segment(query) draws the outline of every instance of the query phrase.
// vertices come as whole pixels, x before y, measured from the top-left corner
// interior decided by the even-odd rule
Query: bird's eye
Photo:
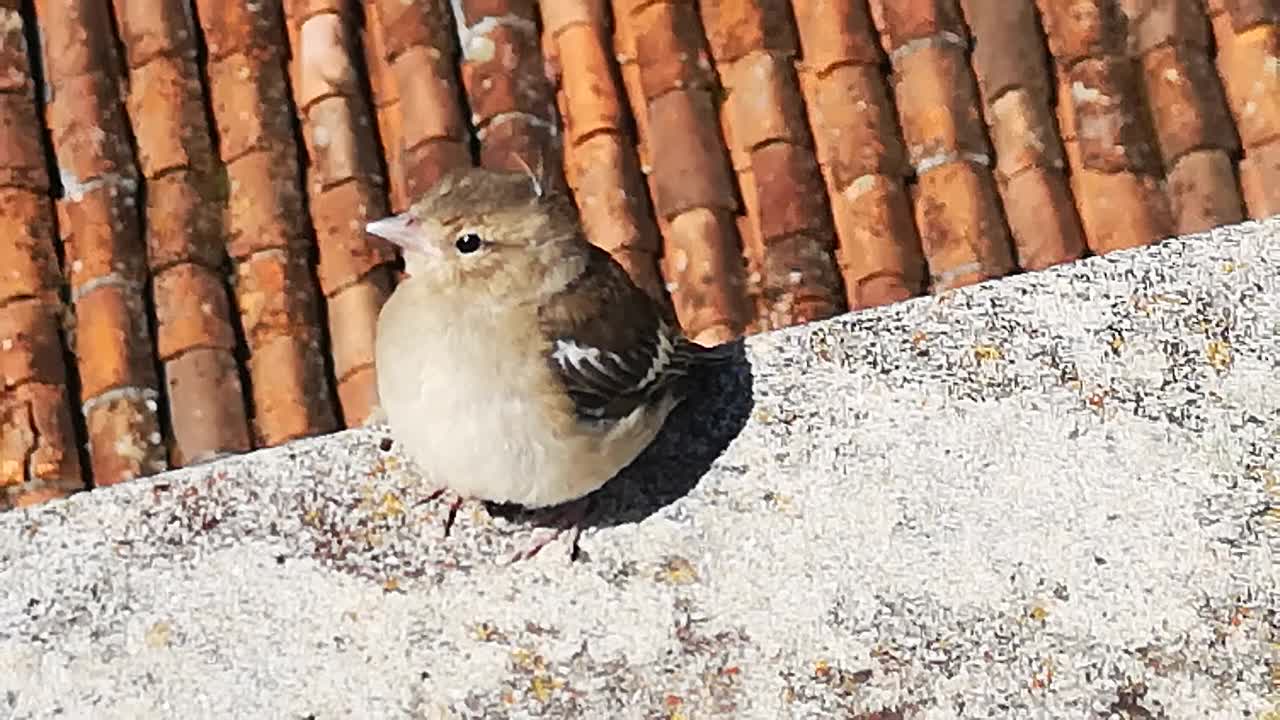
[[[468,254],[477,251],[481,246],[483,242],[480,236],[475,233],[467,233],[460,236],[455,242],[455,246],[460,253]]]

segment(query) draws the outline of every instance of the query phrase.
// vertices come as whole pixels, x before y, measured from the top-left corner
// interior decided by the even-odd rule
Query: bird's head
[[[366,231],[402,247],[407,275],[436,291],[484,292],[496,301],[528,302],[560,289],[582,271],[587,255],[574,201],[567,194],[548,192],[544,183],[531,173],[508,172],[477,168],[467,168],[448,172],[402,213],[368,223]]]

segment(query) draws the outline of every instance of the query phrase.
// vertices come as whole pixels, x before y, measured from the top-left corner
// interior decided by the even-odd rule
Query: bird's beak
[[[407,212],[366,223],[366,232],[386,240],[407,250],[422,251],[426,249],[425,238],[421,228],[412,216]]]

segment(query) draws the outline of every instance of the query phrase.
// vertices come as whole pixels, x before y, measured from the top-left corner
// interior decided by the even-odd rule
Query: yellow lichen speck
[[[974,348],[974,355],[977,360],[981,362],[993,362],[999,360],[1003,357],[1003,353],[998,347],[991,345],[979,345]]]
[[[1224,369],[1230,365],[1231,361],[1231,346],[1226,340],[1212,340],[1207,343],[1206,350],[1206,354],[1210,365],[1219,370]]]
[[[483,642],[491,640],[496,635],[496,627],[486,622],[476,623],[473,629],[473,636],[478,640]]]
[[[533,677],[530,683],[529,689],[531,694],[544,704],[549,701],[553,692],[563,686],[564,682],[549,675],[544,675],[540,674]]]
[[[658,575],[658,579],[663,582],[676,585],[687,585],[698,581],[699,577],[693,566],[686,558],[674,557],[667,561]]]
[[[153,648],[161,648],[168,645],[171,634],[171,627],[168,622],[160,621],[152,625],[146,632],[145,637],[147,645]]]
[[[404,504],[396,495],[390,492],[386,492],[383,496],[379,510],[379,514],[385,517],[394,517],[403,514],[404,510]]]

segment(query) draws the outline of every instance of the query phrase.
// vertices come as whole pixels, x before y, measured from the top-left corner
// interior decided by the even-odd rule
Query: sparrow
[[[445,533],[464,498],[534,510],[559,507],[558,527],[514,559],[527,558],[568,529],[575,545],[587,495],[603,486],[652,443],[670,414],[688,395],[690,370],[728,360],[730,344],[707,348],[686,338],[669,311],[638,287],[609,253],[587,240],[571,195],[551,190],[534,173],[467,168],[446,173],[404,212],[368,223],[367,232],[401,247],[406,276],[381,309],[376,326],[375,359],[380,412],[394,440],[439,495],[449,491],[454,497]]]

